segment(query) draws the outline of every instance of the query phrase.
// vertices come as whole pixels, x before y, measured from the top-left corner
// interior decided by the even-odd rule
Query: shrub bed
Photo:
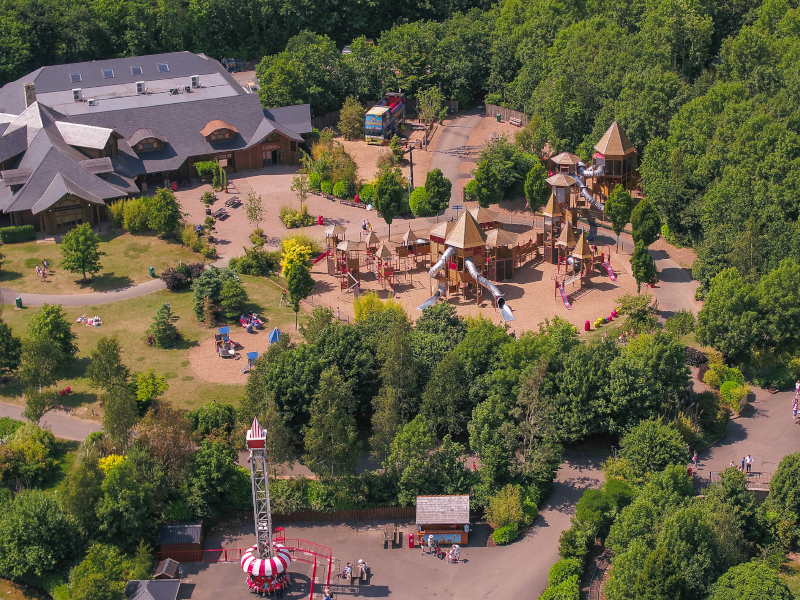
[[[37,239],[34,227],[31,225],[23,225],[21,226],[15,226],[0,228],[0,240],[4,243],[15,243],[29,241]]]

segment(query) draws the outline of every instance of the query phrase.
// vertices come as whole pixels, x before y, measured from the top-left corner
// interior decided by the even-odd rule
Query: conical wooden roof
[[[605,156],[623,156],[636,151],[634,146],[628,137],[619,125],[615,120],[595,147],[597,151]]]
[[[560,165],[569,165],[571,166],[576,165],[580,162],[580,158],[576,155],[568,152],[563,152],[551,158],[554,163]]]
[[[382,243],[376,251],[375,256],[382,259],[390,258],[393,256],[391,251]]]
[[[572,247],[576,245],[576,238],[574,234],[574,230],[571,223],[567,221],[564,226],[558,239],[556,243],[557,246]]]
[[[480,225],[488,223],[495,223],[497,219],[497,215],[494,212],[479,206],[468,211],[475,219]]]
[[[591,250],[587,241],[584,233],[581,233],[581,235],[574,250],[571,255],[575,258],[582,259],[592,258],[593,256]]]
[[[330,226],[324,230],[326,237],[337,237],[346,233],[346,228],[339,224],[334,225]]]
[[[474,217],[468,211],[464,211],[445,241],[446,245],[461,249],[470,248],[485,245],[486,235],[481,229]]]
[[[576,184],[576,180],[571,176],[563,173],[559,173],[546,179],[546,182],[550,185],[554,187],[570,187]]]
[[[546,217],[562,217],[563,215],[558,202],[555,196],[555,192],[552,192],[545,208],[542,214]]]
[[[449,234],[455,226],[455,222],[448,220],[438,224],[429,231],[429,237],[436,237],[446,239]]]
[[[340,251],[347,251],[345,252],[355,251],[359,249],[359,244],[351,240],[345,240],[336,245],[336,249]]]
[[[486,233],[486,240],[485,245],[491,247],[516,245],[517,241],[518,235],[501,229],[493,229]]]
[[[380,240],[374,231],[370,231],[369,235],[367,237],[364,241],[367,245],[376,245],[380,243]]]
[[[414,242],[418,239],[417,234],[409,227],[405,233],[402,238],[402,241],[406,244],[410,244]]]

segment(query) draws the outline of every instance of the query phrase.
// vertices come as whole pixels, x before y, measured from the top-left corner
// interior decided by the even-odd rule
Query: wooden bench
[[[514,126],[519,127],[523,126],[520,118],[511,117],[513,118],[509,118],[509,123]]]

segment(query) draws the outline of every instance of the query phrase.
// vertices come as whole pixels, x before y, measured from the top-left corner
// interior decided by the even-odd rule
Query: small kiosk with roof
[[[637,150],[620,126],[615,120],[595,147],[596,152],[593,156],[592,161],[594,169],[598,173],[592,191],[605,199],[617,184],[621,184],[625,189],[631,190],[634,185],[634,177],[637,167]]]
[[[467,544],[470,530],[470,516],[469,495],[443,495],[439,496],[418,496],[416,502],[417,541],[421,543],[422,537],[432,535],[439,544]]]

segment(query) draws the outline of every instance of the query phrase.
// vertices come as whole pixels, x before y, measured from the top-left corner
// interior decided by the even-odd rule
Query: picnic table
[[[235,196],[225,201],[225,206],[233,208],[237,207],[241,205],[241,202],[238,196]]]
[[[228,217],[228,213],[227,212],[224,208],[221,208],[214,212],[213,212],[211,216],[215,219],[220,220],[222,220]]]

